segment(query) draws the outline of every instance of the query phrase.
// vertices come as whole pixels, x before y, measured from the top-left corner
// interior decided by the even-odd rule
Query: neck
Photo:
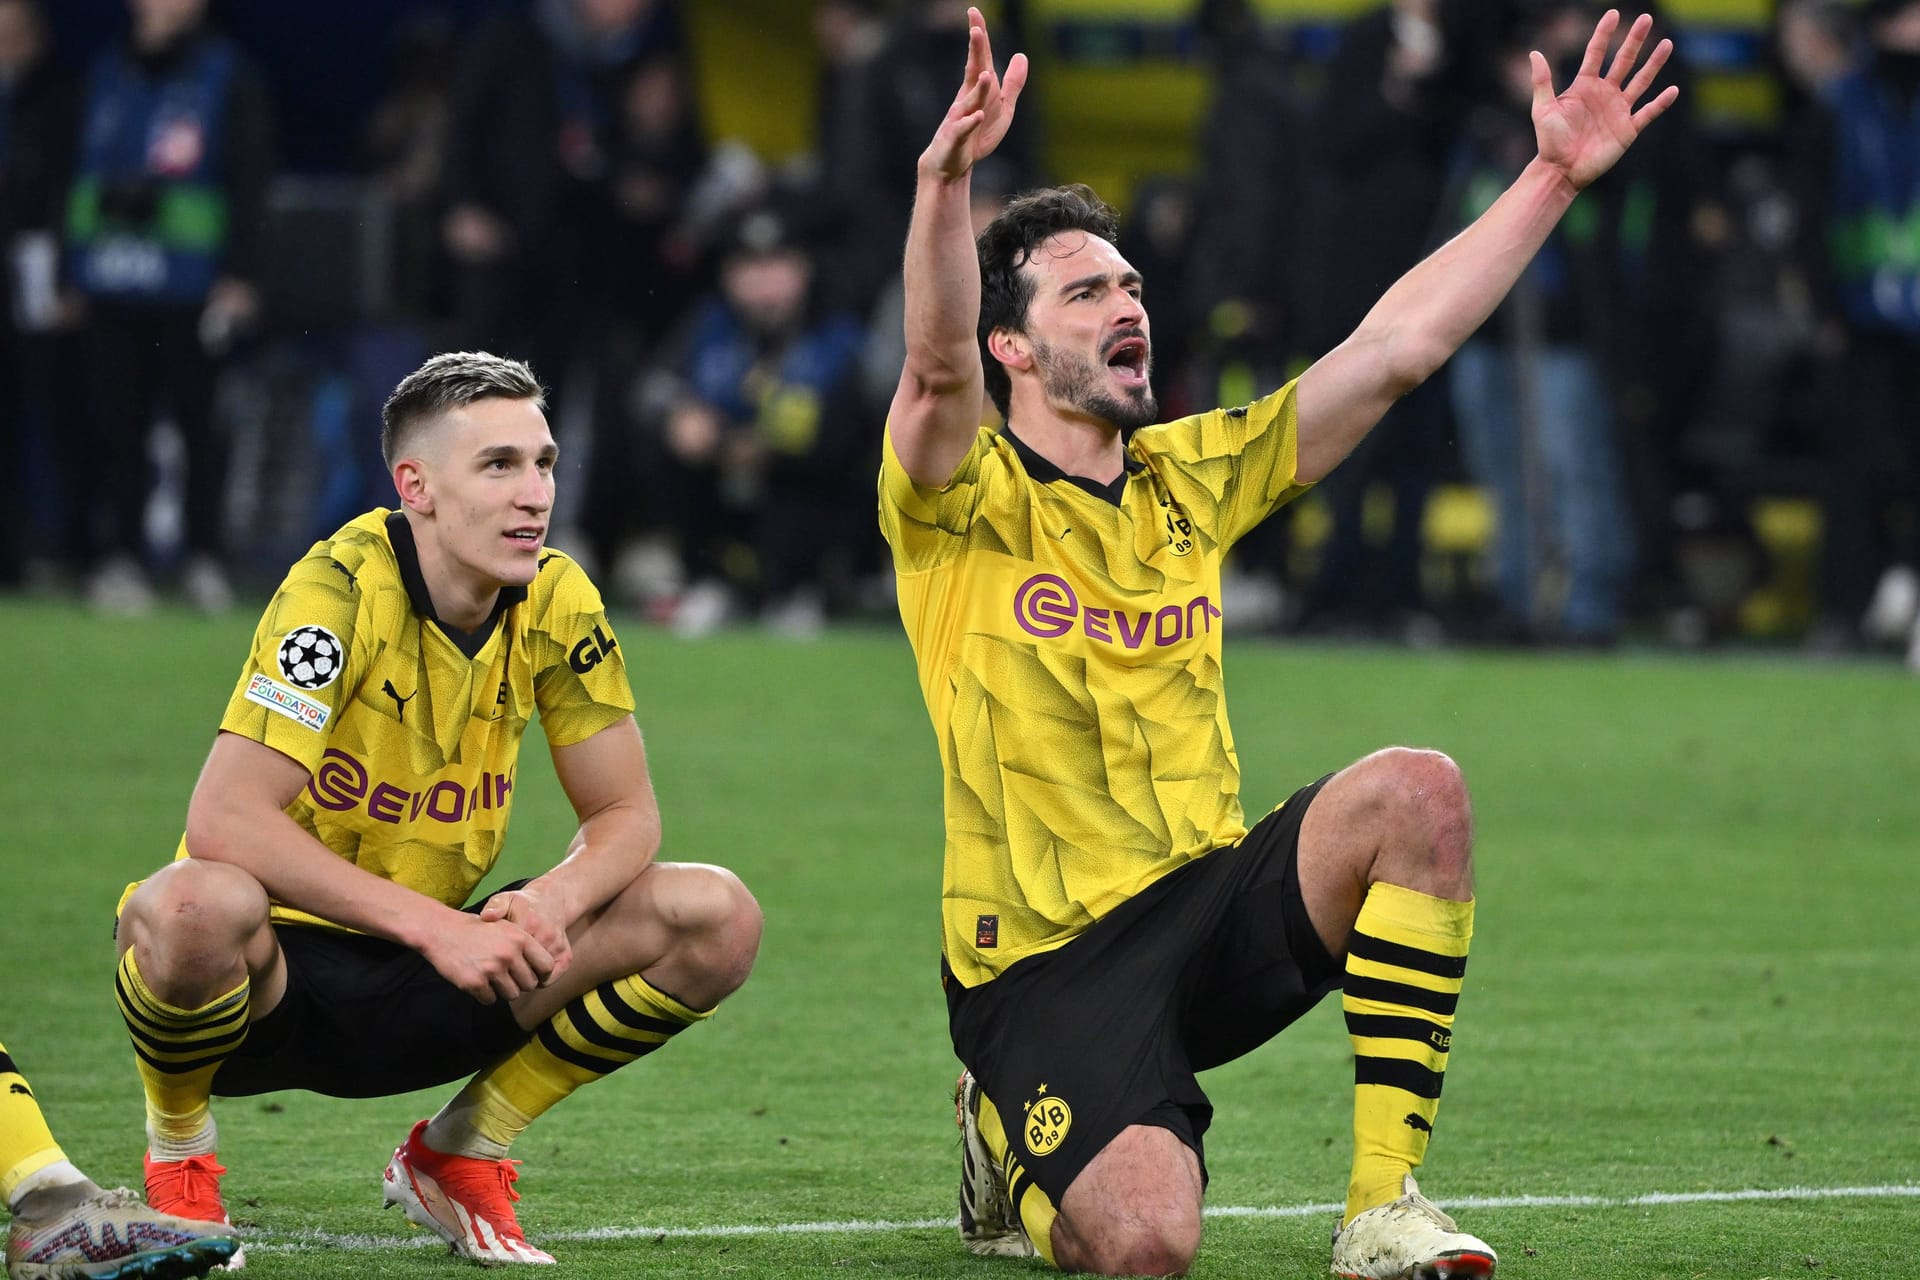
[[[191,26],[161,26],[144,24],[136,27],[134,35],[134,47],[142,57],[156,57],[170,52],[181,45],[191,30]]]
[[[407,518],[412,529],[422,577],[438,620],[464,631],[471,631],[481,626],[492,613],[503,586],[499,582],[481,578],[451,558],[433,537],[429,522],[408,509]]]
[[[1080,414],[1065,414],[1046,406],[1024,413],[1018,405],[1010,405],[1009,425],[1022,442],[1067,474],[1109,485],[1123,473],[1125,461],[1125,446],[1119,429],[1103,420]]]

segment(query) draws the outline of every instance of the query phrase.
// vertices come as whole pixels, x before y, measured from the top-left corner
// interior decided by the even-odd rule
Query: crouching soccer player
[[[472,1075],[456,1097],[406,1135],[385,1171],[385,1197],[464,1256],[485,1263],[552,1263],[517,1224],[511,1144],[533,1120],[575,1090],[649,1053],[706,1016],[749,975],[762,929],[758,905],[735,875],[717,866],[655,862],[661,825],[621,652],[588,575],[544,541],[555,497],[555,449],[538,383],[525,365],[485,354],[438,355],[401,382],[384,407],[382,444],[400,502],[357,518],[296,562],[267,608],[192,798],[177,859],[128,892],[119,915],[117,993],[147,1097],[147,1199],[166,1213],[224,1222],[211,1098],[300,1088],[340,1097],[390,1096]],[[558,866],[469,905],[471,892],[497,860],[510,815],[521,736],[536,712],[579,828]]]

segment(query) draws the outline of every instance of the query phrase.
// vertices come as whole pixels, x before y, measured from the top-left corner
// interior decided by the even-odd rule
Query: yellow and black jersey
[[[1068,476],[1006,431],[983,429],[946,487],[916,486],[886,441],[879,486],[881,527],[892,548],[900,606],[945,770],[944,956],[957,979],[968,987],[993,978],[1019,958],[1057,947],[1173,868],[1244,835],[1238,763],[1222,693],[1222,557],[1237,539],[1298,493],[1294,386],[1243,408],[1214,411],[1138,431],[1128,444],[1125,471],[1111,486]]]
[[[361,516],[312,548],[290,571],[266,609],[220,729],[264,743],[305,766],[312,777],[286,811],[302,826],[354,865],[457,908],[494,865],[506,836],[522,736],[535,711],[552,746],[581,742],[632,713],[634,703],[622,657],[595,586],[565,553],[547,550],[531,587],[504,589],[492,617],[471,634],[437,621],[405,515],[381,509]],[[328,923],[276,902],[275,920]]]

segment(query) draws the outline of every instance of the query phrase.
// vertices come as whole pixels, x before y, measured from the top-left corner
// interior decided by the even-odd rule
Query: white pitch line
[[[1890,1184],[1886,1185],[1820,1188],[1810,1187],[1688,1192],[1656,1192],[1626,1197],[1588,1195],[1467,1197],[1446,1200],[1443,1208],[1489,1210],[1553,1207],[1614,1208],[1675,1205],[1838,1199],[1920,1198],[1920,1184]],[[640,1239],[671,1239],[806,1235],[868,1234],[956,1227],[957,1218],[947,1216],[909,1220],[852,1220],[698,1226],[657,1226],[599,1227],[586,1230],[538,1233],[539,1244]],[[247,1239],[249,1253],[444,1247],[440,1239],[422,1231],[404,1237],[319,1232],[275,1233]],[[1209,1218],[1268,1219],[1312,1217],[1335,1214],[1344,1206],[1337,1202],[1282,1206],[1213,1206],[1204,1211]]]

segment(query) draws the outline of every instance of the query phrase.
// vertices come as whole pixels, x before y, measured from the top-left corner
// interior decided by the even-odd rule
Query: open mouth
[[[507,531],[506,536],[509,540],[528,548],[537,548],[541,543],[544,536],[544,528],[520,528]]]
[[[1144,385],[1147,380],[1149,357],[1149,348],[1145,339],[1140,337],[1127,337],[1118,341],[1107,353],[1107,367],[1119,374],[1122,382],[1131,385]]]

